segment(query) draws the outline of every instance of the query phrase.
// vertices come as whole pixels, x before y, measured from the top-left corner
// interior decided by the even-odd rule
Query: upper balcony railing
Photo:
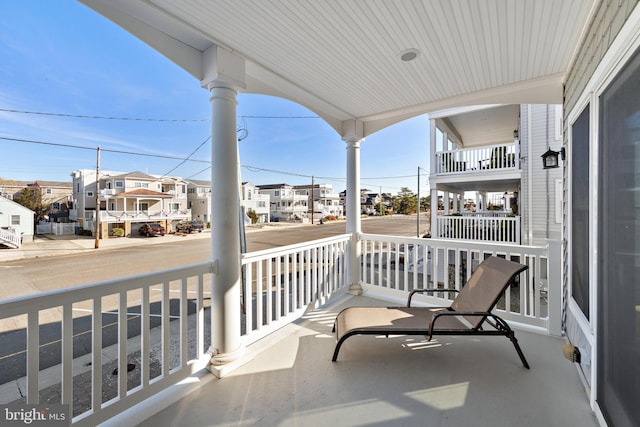
[[[479,213],[475,215],[440,215],[436,216],[436,223],[432,230],[432,236],[435,238],[478,241],[492,243],[497,243],[520,244],[521,225],[520,216],[504,214],[494,215],[490,213],[486,215]]]
[[[496,145],[439,152],[435,152],[435,174],[464,173],[475,173],[489,171],[512,170],[516,170],[520,169],[520,165],[519,144],[514,143]]]
[[[105,222],[138,221],[151,221],[168,220],[191,219],[191,209],[181,209],[177,210],[165,209],[163,210],[137,210],[139,211],[133,210],[120,211],[112,210],[100,211],[100,221]]]
[[[24,338],[11,350],[24,356],[21,366],[16,365],[11,381],[24,385],[14,395],[0,394],[0,404],[21,403],[70,404],[73,426],[98,425],[205,368],[210,362],[211,329],[208,321],[212,272],[210,262],[190,266],[31,295],[0,301],[0,332],[21,330]],[[360,236],[360,281],[371,295],[378,294],[404,303],[411,289],[430,286],[461,289],[481,260],[492,254],[521,262],[529,267],[505,293],[495,308],[500,316],[525,328],[543,333],[560,334],[561,312],[561,288],[558,281],[547,278],[559,276],[559,247],[535,247],[487,244],[364,234]],[[303,315],[308,308],[322,305],[338,290],[346,286],[346,251],[351,235],[337,236],[243,255],[242,307],[240,330],[242,343],[247,346]],[[46,354],[58,353],[61,363],[44,371],[46,358],[40,352],[40,334],[54,329],[59,337],[47,350]],[[444,293],[415,299],[418,304],[447,305],[449,295]],[[79,348],[85,349],[84,361],[76,360]],[[135,368],[127,375],[131,363]]]

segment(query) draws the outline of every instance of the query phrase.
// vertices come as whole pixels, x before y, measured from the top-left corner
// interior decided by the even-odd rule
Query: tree
[[[45,217],[48,211],[48,205],[44,202],[40,188],[34,187],[27,187],[19,194],[14,196],[13,201],[35,212],[35,220],[36,224]]]
[[[395,212],[401,214],[412,214],[417,212],[417,196],[410,189],[406,187],[402,187],[399,193],[394,199],[393,203]]]
[[[257,223],[259,218],[258,217],[257,213],[254,210],[250,209],[249,208],[247,215],[251,220],[252,225]]]

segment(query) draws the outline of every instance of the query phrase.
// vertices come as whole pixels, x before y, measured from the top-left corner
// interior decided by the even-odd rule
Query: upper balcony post
[[[239,215],[240,209],[239,196],[240,192],[237,144],[236,112],[238,91],[244,87],[245,73],[245,64],[243,59],[224,49],[214,45],[203,54],[204,67],[202,85],[210,91],[211,95],[211,172],[212,196],[216,201],[212,206],[211,226],[215,233],[211,233],[212,263],[211,306],[211,350],[213,354],[213,364],[221,364],[235,360],[245,352],[240,337],[241,325],[240,299],[241,291],[241,259]]]
[[[360,144],[364,139],[362,135],[362,123],[355,120],[344,122],[345,130],[343,133],[343,139],[347,145],[347,167],[346,214],[347,219],[346,226],[346,232],[352,236],[347,246],[347,278],[350,293],[357,295],[362,294],[363,290],[360,280],[360,259],[361,255],[360,242],[360,236],[362,232],[361,226],[360,185]]]

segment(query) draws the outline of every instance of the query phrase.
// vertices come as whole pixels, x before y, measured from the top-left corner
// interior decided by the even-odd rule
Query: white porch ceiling
[[[198,79],[202,79],[202,53],[214,43],[228,49],[246,59],[247,92],[280,96],[303,104],[321,116],[341,134],[344,121],[357,119],[364,124],[364,136],[408,117],[452,107],[482,104],[562,103],[562,83],[590,20],[595,0],[325,0],[321,1],[301,0],[79,0],[152,46]],[[411,48],[420,50],[419,56],[412,62],[400,61],[401,52]]]

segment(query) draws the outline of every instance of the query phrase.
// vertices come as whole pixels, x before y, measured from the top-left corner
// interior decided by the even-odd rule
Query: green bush
[[[83,230],[79,230],[78,235],[83,236],[92,236],[93,234],[91,230],[81,229]]]
[[[121,228],[113,228],[111,232],[111,235],[114,237],[123,237],[125,234],[125,230]]]

